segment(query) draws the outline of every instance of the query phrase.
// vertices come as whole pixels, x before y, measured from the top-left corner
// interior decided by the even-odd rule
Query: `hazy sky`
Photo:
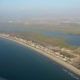
[[[60,16],[64,15],[67,16],[65,15],[70,16],[71,15],[76,16],[80,16],[80,0],[0,0],[0,17],[2,17],[6,16],[4,17],[9,16],[24,16],[22,15],[26,16],[24,15],[29,16],[42,15],[42,16],[46,15],[49,16],[53,16],[58,15],[58,16],[62,15]]]

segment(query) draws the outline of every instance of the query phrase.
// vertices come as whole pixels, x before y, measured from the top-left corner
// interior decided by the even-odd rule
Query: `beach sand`
[[[27,47],[32,49],[47,57],[52,60],[56,62],[69,70],[74,73],[80,76],[80,70],[75,67],[71,65],[66,62],[62,61],[62,60],[57,58],[57,57],[52,56],[49,54],[45,53],[45,52],[35,48],[24,43],[13,39],[8,37],[9,38],[1,36],[0,37],[10,40],[11,40],[20,44]]]

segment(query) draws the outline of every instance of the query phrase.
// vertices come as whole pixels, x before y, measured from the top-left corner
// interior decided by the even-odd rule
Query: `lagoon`
[[[66,39],[65,42],[66,43],[73,46],[80,46],[80,35],[78,34],[79,35],[75,34],[70,34],[58,32],[49,31],[43,30],[36,30],[30,29],[26,29],[19,27],[21,28],[17,27],[0,27],[1,30],[8,30],[12,31],[10,30],[15,31],[26,31],[39,32],[50,36],[57,37],[68,37],[67,41]]]

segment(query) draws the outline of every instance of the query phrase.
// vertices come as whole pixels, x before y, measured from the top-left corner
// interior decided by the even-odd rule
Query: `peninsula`
[[[80,70],[75,67],[72,65],[71,64],[71,59],[73,59],[67,56],[65,56],[56,51],[54,51],[58,49],[59,51],[58,47],[54,47],[54,50],[48,47],[43,46],[35,42],[23,39],[15,36],[16,37],[9,35],[11,34],[6,34],[0,33],[0,37],[5,38],[9,40],[11,40],[23,45],[32,49],[39,52],[40,54],[44,55],[49,58],[53,60],[54,61],[55,61],[68,69],[72,72],[79,75],[80,77]],[[66,52],[71,52],[68,50],[66,50]],[[62,51],[65,51],[65,49],[62,49]],[[73,57],[75,56],[74,54]]]

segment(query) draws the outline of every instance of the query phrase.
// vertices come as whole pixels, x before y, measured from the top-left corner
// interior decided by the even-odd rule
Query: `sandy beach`
[[[42,55],[43,55],[56,62],[60,64],[71,71],[72,72],[80,76],[80,70],[69,64],[61,60],[56,57],[54,57],[49,54],[45,53],[45,52],[35,48],[24,43],[13,39],[9,37],[5,37],[1,36],[0,37],[10,40],[11,40],[20,44],[27,47],[32,49],[38,52]]]

